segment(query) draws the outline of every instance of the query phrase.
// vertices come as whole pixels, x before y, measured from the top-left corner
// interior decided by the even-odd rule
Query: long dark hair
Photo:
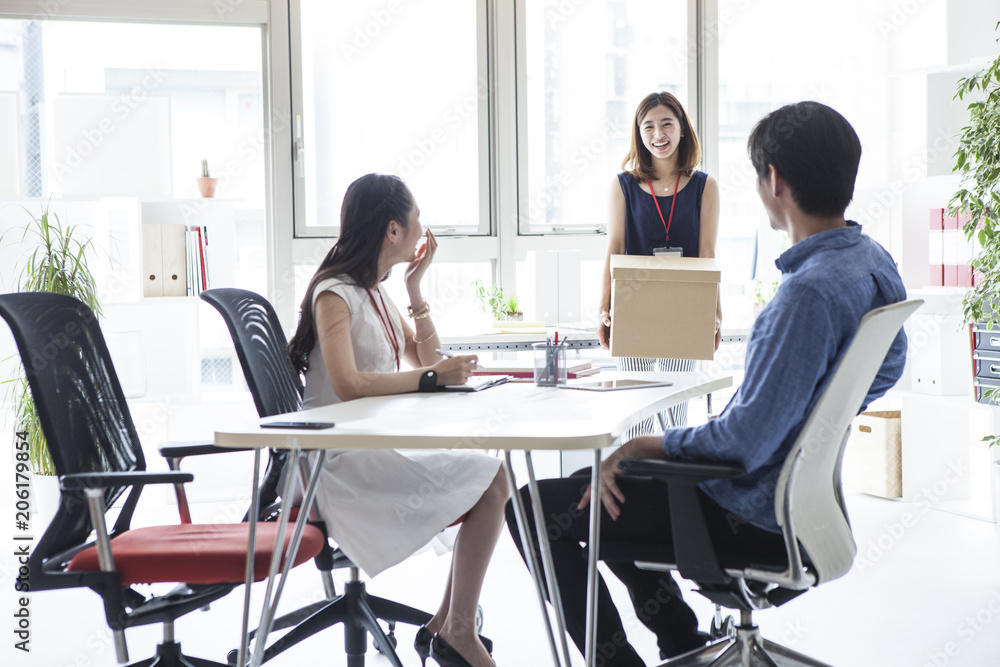
[[[322,281],[339,276],[349,277],[356,285],[372,289],[385,277],[378,275],[378,259],[390,221],[394,220],[405,229],[414,203],[411,192],[399,177],[391,175],[367,174],[354,181],[347,189],[341,209],[340,237],[321,263],[309,284],[301,304],[298,326],[288,345],[288,352],[295,367],[301,372],[305,372],[309,365],[308,355],[316,344],[316,335],[313,308],[313,298],[316,287]]]
[[[682,136],[678,150],[677,165],[679,170],[686,175],[690,176],[694,168],[701,160],[701,148],[699,139],[680,101],[670,92],[665,91],[649,94],[639,104],[634,115],[630,148],[622,164],[623,171],[632,175],[637,181],[656,177],[652,162],[652,156],[643,143],[639,125],[646,114],[652,109],[658,106],[665,106],[673,112],[679,124]]]

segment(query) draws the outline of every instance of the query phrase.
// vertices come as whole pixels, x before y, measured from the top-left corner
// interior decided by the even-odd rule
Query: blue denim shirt
[[[860,320],[869,310],[906,299],[904,286],[890,255],[851,221],[847,227],[821,232],[795,244],[775,261],[782,274],[782,282],[774,298],[757,317],[747,343],[744,380],[720,417],[698,427],[666,430],[661,443],[667,456],[673,459],[702,459],[741,463],[748,473],[741,479],[704,481],[700,486],[715,502],[749,523],[774,532],[780,532],[774,512],[774,492],[780,469],[806,418],[828,382],[829,376],[856,333]],[[865,406],[891,388],[902,374],[906,349],[906,335],[900,330],[865,399]]]

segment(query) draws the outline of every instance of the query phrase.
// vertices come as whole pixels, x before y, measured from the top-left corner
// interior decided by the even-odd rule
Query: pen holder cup
[[[532,344],[534,352],[534,383],[539,386],[553,386],[566,384],[567,380],[567,346],[563,344],[553,344],[549,342],[540,342]]]

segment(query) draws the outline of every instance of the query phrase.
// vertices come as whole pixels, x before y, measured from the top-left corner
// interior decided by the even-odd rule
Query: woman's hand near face
[[[464,384],[477,368],[478,357],[475,355],[461,355],[443,359],[430,367],[438,373],[438,385],[459,385]]]
[[[404,276],[405,283],[409,291],[418,288],[421,281],[427,269],[433,260],[438,244],[431,230],[427,229],[425,233],[426,242],[417,249],[413,260],[407,265]]]

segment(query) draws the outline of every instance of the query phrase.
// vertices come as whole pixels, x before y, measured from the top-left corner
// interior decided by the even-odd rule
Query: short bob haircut
[[[793,200],[805,214],[823,216],[842,216],[852,199],[862,150],[859,138],[850,123],[836,110],[817,102],[805,101],[784,106],[772,112],[759,121],[753,129],[748,140],[748,153],[760,181],[767,179],[771,165],[790,187]]]
[[[658,106],[665,106],[673,112],[679,124],[682,137],[678,150],[677,165],[681,172],[689,176],[701,160],[701,148],[699,139],[681,103],[672,93],[664,91],[647,95],[639,104],[635,112],[632,128],[631,145],[622,165],[623,172],[630,174],[637,180],[653,179],[656,175],[652,162],[652,156],[642,141],[639,125],[648,112]]]

